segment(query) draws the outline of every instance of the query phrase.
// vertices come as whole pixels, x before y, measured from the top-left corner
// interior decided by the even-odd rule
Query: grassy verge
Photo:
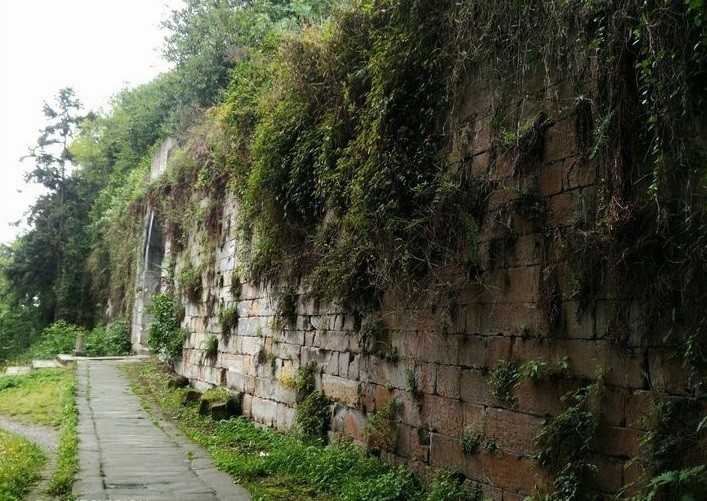
[[[78,452],[79,440],[77,431],[78,421],[78,409],[75,402],[76,382],[74,371],[72,370],[70,379],[64,382],[61,403],[60,422],[61,433],[57,453],[57,466],[49,485],[49,493],[63,499],[72,499],[71,493],[75,475],[78,471]]]
[[[181,404],[184,390],[171,390],[166,387],[166,368],[155,362],[125,366],[135,390],[143,399],[156,404],[162,411],[186,436],[208,449],[218,467],[226,471],[239,483],[249,490],[255,500],[298,500],[302,499],[387,500],[468,499],[460,496],[471,487],[455,485],[447,478],[434,485],[431,492],[424,492],[408,470],[390,465],[367,455],[361,448],[347,441],[327,446],[306,445],[294,437],[281,434],[273,430],[259,427],[242,418],[215,422],[199,415],[197,404]]]
[[[24,495],[39,478],[46,459],[40,448],[28,440],[0,430],[0,498],[4,501],[18,501],[24,499]]]
[[[76,385],[74,367],[56,369],[40,369],[25,375],[9,376],[0,379],[0,413],[27,424],[38,424],[58,428],[61,433],[57,453],[57,465],[49,485],[50,494],[64,499],[70,498],[73,479],[78,467],[78,436],[76,430],[78,419],[78,414],[74,398]]]

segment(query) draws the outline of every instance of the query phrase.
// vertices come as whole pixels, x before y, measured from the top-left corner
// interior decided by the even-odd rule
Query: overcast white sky
[[[62,87],[73,87],[86,110],[96,110],[107,102],[110,97],[126,86],[132,86],[149,81],[169,66],[160,59],[159,50],[164,34],[158,27],[170,11],[182,5],[180,0],[0,0],[0,244],[14,240],[20,230],[9,224],[20,219],[39,193],[38,189],[24,183],[23,176],[32,166],[29,160],[21,163],[20,159],[36,141],[44,122],[42,111],[43,102],[52,100]]]

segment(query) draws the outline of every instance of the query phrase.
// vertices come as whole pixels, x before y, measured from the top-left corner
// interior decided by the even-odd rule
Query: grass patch
[[[10,416],[23,423],[49,426],[60,429],[60,437],[57,453],[57,466],[49,485],[49,493],[64,500],[70,498],[74,476],[78,469],[78,436],[76,430],[78,422],[78,412],[74,398],[76,385],[75,370],[72,366],[64,368],[36,370],[24,375],[2,377],[0,381],[0,413]],[[0,472],[4,466],[5,455],[0,455],[3,459]],[[4,492],[0,485],[0,499],[7,499],[1,496]]]
[[[73,370],[69,368],[61,368],[59,369],[39,369],[25,375],[7,376],[0,379],[0,413],[27,424],[38,424],[58,428],[62,422],[62,407],[66,394],[70,391],[69,386],[73,380]]]
[[[41,449],[30,441],[4,431],[0,429],[0,478],[0,499],[7,501],[24,500],[24,495],[36,482],[39,478],[46,459]]]
[[[168,419],[172,420],[185,435],[209,450],[217,467],[229,473],[235,480],[249,490],[255,500],[295,500],[304,499],[327,500],[332,499],[355,500],[373,499],[384,500],[417,500],[428,499],[428,494],[421,489],[410,471],[387,464],[374,457],[367,456],[362,448],[346,440],[327,446],[305,444],[293,436],[284,435],[270,429],[258,427],[242,417],[217,422],[198,415],[197,405],[181,405],[181,395],[185,389],[168,389],[166,384],[168,368],[154,361],[141,364],[130,364],[124,368],[131,378],[135,390],[144,402],[155,402]]]

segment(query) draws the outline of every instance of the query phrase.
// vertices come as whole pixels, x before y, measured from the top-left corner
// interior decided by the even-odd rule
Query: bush
[[[153,353],[160,355],[171,361],[181,357],[183,343],[186,337],[186,332],[180,325],[184,313],[182,307],[171,293],[163,292],[153,296],[150,304],[147,308],[147,312],[153,315],[153,320],[148,327],[148,346]]]
[[[89,332],[85,340],[85,353],[89,356],[119,356],[130,355],[132,348],[131,341],[130,326],[126,318],[122,318],[107,326],[98,326]]]
[[[85,340],[89,334],[85,328],[59,320],[43,330],[38,341],[27,352],[27,358],[53,358],[59,354],[69,354],[73,353],[76,345],[76,340],[79,334],[83,334]]]

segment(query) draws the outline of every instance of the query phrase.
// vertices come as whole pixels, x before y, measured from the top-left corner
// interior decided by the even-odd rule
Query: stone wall
[[[318,367],[316,383],[333,402],[331,436],[346,435],[367,444],[367,422],[375,412],[388,412],[393,399],[402,404],[392,431],[394,448],[383,446],[379,453],[392,460],[403,462],[422,474],[427,466],[452,466],[483,485],[485,494],[495,499],[521,499],[536,487],[548,487],[552,478],[532,457],[539,451],[534,442],[546,415],[556,415],[568,406],[560,397],[603,376],[603,394],[592,399],[591,408],[600,421],[593,459],[598,469],[589,482],[598,492],[615,493],[644,476],[642,462],[634,462],[647,426],[642,418],[655,392],[679,399],[693,394],[671,346],[652,345],[630,334],[623,344],[614,342],[610,332],[621,303],[626,322],[636,326],[641,320],[629,299],[610,289],[599,293],[587,307],[581,305],[573,285],[565,232],[596,213],[598,167],[584,149],[581,108],[570,81],[554,82],[541,72],[519,82],[519,100],[501,104],[497,90],[481,77],[473,79],[454,121],[451,156],[476,176],[493,180],[494,188],[486,206],[478,240],[478,263],[474,269],[455,265],[438,271],[429,292],[411,297],[387,290],[380,311],[348,311],[337,304],[318,304],[301,285],[297,290],[296,319],[291,323],[277,314],[286,286],[248,284],[240,271],[237,231],[238,202],[230,197],[224,205],[222,236],[214,255],[208,255],[193,234],[188,253],[176,259],[177,272],[189,258],[194,264],[215,261],[215,273],[203,275],[203,293],[198,305],[187,301],[184,325],[190,333],[176,371],[189,377],[196,387],[222,386],[244,393],[244,413],[255,421],[285,431],[292,427],[295,403],[292,381],[298,367],[315,360]],[[519,378],[504,396],[491,381],[506,364],[520,365],[532,360],[547,369],[540,378]],[[530,148],[498,144],[498,116],[522,130],[516,142],[527,139],[531,127],[538,133]],[[236,331],[222,334],[218,312],[237,305],[239,319]],[[209,335],[218,336],[218,356],[211,360],[203,352]],[[464,439],[479,438],[485,446],[464,452]],[[525,167],[523,155],[538,154],[534,168]]]

